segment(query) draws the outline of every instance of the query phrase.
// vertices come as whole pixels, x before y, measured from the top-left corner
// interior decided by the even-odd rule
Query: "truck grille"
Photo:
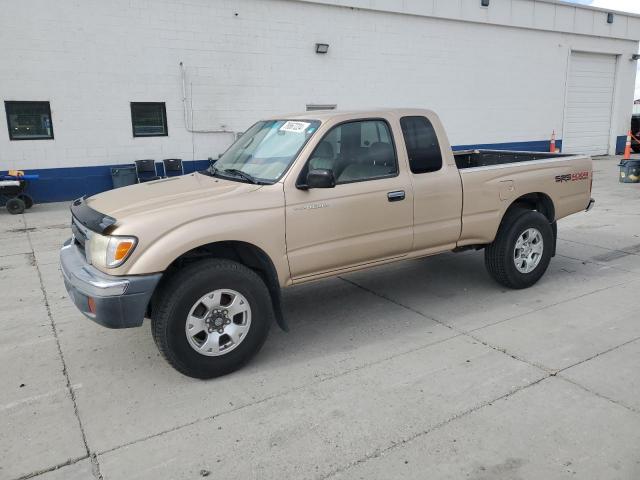
[[[71,228],[75,243],[84,253],[85,249],[85,244],[88,239],[88,233],[85,227],[79,227],[75,218],[72,218]]]

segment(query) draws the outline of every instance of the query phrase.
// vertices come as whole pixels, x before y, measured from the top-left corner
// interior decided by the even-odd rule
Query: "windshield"
[[[317,129],[321,122],[315,120],[303,121],[279,120],[271,120],[258,122],[246,131],[220,158],[208,171],[213,174],[227,175],[243,179],[252,178],[261,182],[273,183],[281,178],[302,148]]]

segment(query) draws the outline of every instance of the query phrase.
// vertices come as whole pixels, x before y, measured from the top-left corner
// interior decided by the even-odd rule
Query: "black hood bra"
[[[116,223],[116,219],[107,215],[101,213],[88,206],[86,202],[86,196],[82,196],[71,203],[70,209],[73,216],[78,222],[87,228],[98,233],[103,233],[113,225]]]

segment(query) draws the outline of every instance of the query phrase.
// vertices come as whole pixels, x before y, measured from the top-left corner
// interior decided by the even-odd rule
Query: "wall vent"
[[[307,104],[306,107],[306,111],[331,110],[335,110],[337,108],[337,104]]]

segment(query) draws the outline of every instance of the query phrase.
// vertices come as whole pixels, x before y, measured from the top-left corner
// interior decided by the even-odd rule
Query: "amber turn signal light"
[[[115,251],[114,258],[115,261],[118,262],[124,259],[128,254],[133,247],[135,242],[128,240],[125,241],[120,241],[117,246]]]
[[[89,296],[87,302],[89,310],[89,311],[94,314],[96,313],[96,306],[94,298],[90,297]]]

